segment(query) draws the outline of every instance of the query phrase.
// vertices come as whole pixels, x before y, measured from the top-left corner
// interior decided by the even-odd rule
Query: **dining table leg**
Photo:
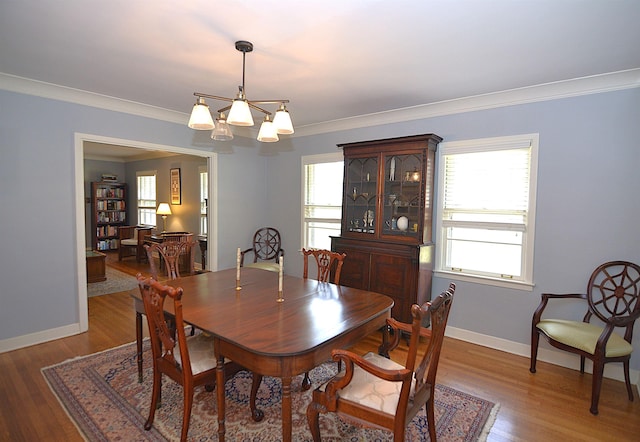
[[[291,387],[292,377],[283,377],[282,380],[282,434],[283,442],[291,442],[292,438],[292,410]]]
[[[219,442],[225,442],[225,376],[224,357],[218,355],[216,370],[216,381],[218,417],[218,438]]]

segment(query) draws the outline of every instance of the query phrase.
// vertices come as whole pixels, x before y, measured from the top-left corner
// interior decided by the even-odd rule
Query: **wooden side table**
[[[105,281],[106,279],[106,266],[105,261],[106,255],[100,252],[91,250],[86,250],[86,264],[87,282],[90,283]]]

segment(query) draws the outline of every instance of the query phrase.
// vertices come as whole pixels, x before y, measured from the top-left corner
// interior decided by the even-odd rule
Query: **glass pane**
[[[305,218],[330,218],[335,219],[339,221],[341,217],[342,207],[312,206],[305,206]]]
[[[383,223],[382,227],[384,235],[405,236],[417,236],[422,213],[421,202],[424,197],[421,190],[422,154],[397,155],[384,156],[385,172],[383,203]]]
[[[323,222],[306,222],[305,225],[306,247],[308,248],[331,249],[331,241],[330,236],[340,236],[340,223],[338,222],[333,223]]]
[[[457,228],[447,228],[446,246],[448,251],[448,260],[447,267],[472,272],[499,275],[510,275],[520,278],[522,270],[522,232]]]
[[[375,217],[377,194],[377,174],[378,164],[377,157],[367,157],[365,158],[356,158],[349,160],[347,175],[347,184],[346,188],[348,192],[345,199],[345,229],[350,232],[375,233],[376,222]]]
[[[147,225],[156,226],[156,217],[155,208],[150,209],[138,208],[138,223],[143,225]]]

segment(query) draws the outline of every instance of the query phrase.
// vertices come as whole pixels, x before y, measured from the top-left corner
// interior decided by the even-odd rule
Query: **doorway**
[[[148,151],[165,152],[203,157],[207,159],[208,185],[209,198],[208,203],[207,231],[208,243],[206,260],[210,269],[217,269],[217,228],[217,192],[217,154],[200,150],[167,145],[162,145],[132,140],[120,139],[89,134],[75,133],[74,161],[75,181],[76,255],[78,282],[78,306],[80,333],[88,330],[87,284],[85,270],[86,262],[85,250],[86,238],[84,165],[84,151],[85,143],[97,143]]]

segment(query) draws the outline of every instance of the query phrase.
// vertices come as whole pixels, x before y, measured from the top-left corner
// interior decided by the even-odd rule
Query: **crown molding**
[[[45,98],[57,100],[140,116],[175,123],[187,125],[189,115],[184,113],[170,110],[145,104],[104,95],[68,87],[12,75],[0,72],[0,89]]]
[[[599,93],[640,87],[640,68],[561,81],[485,94],[392,110],[297,127],[295,135],[304,136],[402,122],[502,107]]]
[[[421,105],[295,127],[296,131],[291,137],[306,136],[415,120],[495,108],[586,95],[640,87],[640,68],[549,83]],[[0,72],[0,89],[79,104],[186,125],[189,115],[185,113],[67,87],[16,76]]]

